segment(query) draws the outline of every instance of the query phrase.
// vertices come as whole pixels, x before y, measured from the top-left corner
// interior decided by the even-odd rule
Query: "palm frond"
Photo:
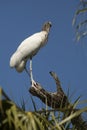
[[[80,3],[75,13],[72,21],[72,25],[75,27],[76,33],[76,41],[78,41],[82,38],[86,36],[87,36],[87,2],[82,0],[81,2],[80,0]]]

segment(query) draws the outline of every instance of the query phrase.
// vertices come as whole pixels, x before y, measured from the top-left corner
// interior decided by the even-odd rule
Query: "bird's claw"
[[[34,87],[36,87],[37,83],[33,80],[31,82],[31,86]]]

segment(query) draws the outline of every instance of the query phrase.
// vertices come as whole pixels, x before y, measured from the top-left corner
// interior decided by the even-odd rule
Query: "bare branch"
[[[57,73],[51,72],[50,73],[51,75],[55,81],[57,88],[57,92],[49,92],[44,89],[43,88],[40,84],[35,82],[35,84],[32,84],[34,85],[30,87],[29,92],[34,96],[38,97],[42,102],[51,107],[55,109],[55,111],[58,110],[62,112],[66,115],[66,111],[68,110],[67,118],[71,113],[77,112],[78,111],[79,113],[79,109],[73,108],[73,105],[69,103],[68,99],[66,95],[62,89],[60,82],[56,74]],[[87,124],[83,119],[81,115],[81,114],[78,116],[77,116],[71,120],[72,124],[76,126],[75,127],[78,129],[76,130],[83,130],[81,129],[87,130]]]

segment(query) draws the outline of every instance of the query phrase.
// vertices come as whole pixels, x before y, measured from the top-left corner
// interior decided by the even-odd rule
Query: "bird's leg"
[[[33,87],[36,83],[33,78],[32,67],[32,58],[30,58],[30,78],[31,84]]]
[[[24,68],[29,77],[30,77],[30,74],[26,67],[26,65]]]
[[[30,63],[29,72],[26,67],[26,65],[24,68],[26,72],[30,78],[31,85],[33,88],[36,84],[36,83],[33,78],[32,67],[32,58],[30,58]]]
[[[33,81],[33,77],[32,68],[32,57],[30,60],[30,77],[31,83]]]

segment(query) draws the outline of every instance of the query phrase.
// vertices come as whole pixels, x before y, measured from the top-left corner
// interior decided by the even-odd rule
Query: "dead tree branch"
[[[70,112],[75,112],[79,110],[77,109],[73,109],[73,105],[69,103],[68,99],[66,95],[62,89],[60,82],[56,74],[57,73],[51,72],[50,73],[54,80],[56,84],[57,90],[56,92],[49,92],[44,89],[39,83],[35,83],[34,85],[30,87],[29,92],[34,96],[38,97],[42,102],[51,107],[55,109],[55,110],[61,108],[60,110],[61,112],[65,112],[65,114],[67,109],[69,114],[66,116],[68,116],[72,113]],[[72,124],[76,126],[77,130],[83,130],[81,129],[87,130],[87,125],[86,123],[81,116],[81,115],[78,116],[72,119]]]

